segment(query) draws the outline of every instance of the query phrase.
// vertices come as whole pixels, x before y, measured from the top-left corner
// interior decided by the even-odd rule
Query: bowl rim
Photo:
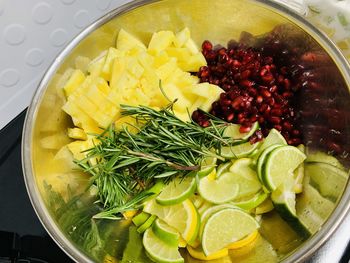
[[[60,248],[72,259],[77,262],[95,262],[77,248],[61,231],[54,221],[47,208],[37,186],[32,165],[32,141],[34,125],[34,121],[37,115],[39,102],[42,100],[43,96],[50,81],[65,59],[74,49],[83,40],[91,33],[114,18],[139,7],[149,4],[163,1],[161,0],[133,0],[114,9],[93,22],[70,41],[56,57],[47,69],[36,90],[27,111],[23,129],[21,150],[22,168],[25,184],[30,200],[35,212],[41,223],[47,232]],[[341,72],[344,79],[350,89],[350,67],[349,63],[341,52],[331,39],[303,17],[292,9],[271,0],[247,0],[249,1],[275,11],[279,14],[302,28],[306,32],[314,38],[316,37],[317,41],[337,63],[338,68]],[[303,245],[293,252],[282,261],[286,263],[302,262],[311,257],[331,236],[343,221],[350,209],[350,188],[348,183],[342,197],[333,212],[317,233],[303,243]]]

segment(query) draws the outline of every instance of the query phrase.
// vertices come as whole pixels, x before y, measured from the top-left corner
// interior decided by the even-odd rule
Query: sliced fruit
[[[254,169],[251,167],[253,167],[253,163],[252,159],[246,158],[243,158],[236,160],[231,166],[229,170],[232,175],[235,179],[235,181],[239,186],[239,192],[235,198],[236,199],[241,199],[245,197],[250,196],[255,194],[261,190],[261,184]],[[221,175],[224,176],[225,174]]]
[[[340,163],[338,159],[333,156],[326,153],[324,152],[318,151],[316,152],[309,152],[307,153],[307,157],[305,161],[308,163],[315,163],[313,162],[320,163],[325,163],[336,167],[340,169],[344,169],[344,166]]]
[[[233,201],[232,204],[242,209],[247,211],[251,211],[252,209],[257,208],[262,204],[265,202],[269,195],[263,191],[260,191],[260,192],[256,194],[252,197],[250,198]]]
[[[249,132],[245,133],[241,133],[240,130],[241,125],[237,124],[229,124],[224,131],[223,136],[225,137],[229,137],[235,140],[247,140],[258,128],[259,130],[259,126],[258,122],[255,122],[252,126]]]
[[[216,166],[217,158],[213,157],[207,157],[203,159],[201,163],[201,168],[197,173],[200,178],[201,178],[209,174],[214,170]]]
[[[266,163],[263,168],[262,178],[266,188],[272,191],[274,190],[285,181],[286,177],[294,172],[294,171],[306,158],[305,154],[295,147],[291,146],[284,146],[274,149],[266,158]]]
[[[153,224],[152,229],[155,235],[159,238],[166,243],[171,246],[176,246],[176,248],[179,244],[179,240],[180,236],[178,232],[173,228],[168,225],[163,221],[157,218]]]
[[[219,204],[231,201],[237,196],[239,189],[239,185],[235,181],[235,177],[230,173],[226,173],[217,178],[213,180],[209,175],[203,178],[199,178],[197,175],[197,185],[198,191],[203,198],[210,203]]]
[[[319,190],[320,194],[325,197],[335,202],[336,202],[341,195],[346,186],[348,179],[348,173],[332,165],[325,163],[307,163],[305,166],[305,172],[310,178],[310,184]]]
[[[206,256],[202,250],[203,249],[198,248],[194,248],[190,246],[187,246],[187,250],[192,257],[199,260],[209,261],[212,260],[219,259],[228,255],[228,249],[226,248],[220,250],[210,255]]]
[[[304,162],[298,166],[294,172],[294,177],[295,181],[294,186],[294,191],[296,194],[301,193],[303,188],[304,170]],[[305,146],[301,144],[300,145],[296,147],[305,154]]]
[[[217,205],[210,207],[203,212],[200,216],[200,221],[201,223],[199,231],[199,238],[201,241],[202,237],[203,231],[205,224],[210,216],[214,213],[226,208],[238,208],[231,204],[220,204],[222,205]]]
[[[281,215],[284,218],[296,217],[296,207],[295,209],[296,201],[296,195],[293,188],[294,188],[294,180],[293,176],[289,175],[282,184],[280,184],[278,188],[274,191],[272,192],[271,197],[273,204],[276,209]]]
[[[150,216],[150,214],[143,212],[140,213],[133,218],[132,221],[136,226],[140,226],[147,221],[147,220]]]
[[[149,257],[156,262],[169,263],[182,263],[185,261],[184,260],[179,252],[177,247],[173,246],[171,246],[167,244],[156,236],[152,230],[153,229],[147,229],[144,234],[143,239],[143,245]]]
[[[190,197],[190,199],[196,208],[199,209],[205,201],[199,194],[195,193],[194,195]]]
[[[231,146],[227,146],[221,147],[221,156],[227,159],[236,159],[246,157],[248,157],[259,147],[260,143],[261,142],[259,142],[252,144],[250,142],[246,142],[244,143],[236,144]]]
[[[177,177],[172,181],[167,184],[156,198],[156,200],[159,204],[164,205],[173,205],[181,203],[183,201],[193,195],[196,189],[196,178],[189,175],[188,174],[185,178],[181,178]]]
[[[229,162],[223,163],[218,166],[216,173],[216,177],[220,177],[223,173],[228,172],[230,167],[232,164],[232,163],[230,160]]]
[[[154,197],[160,193],[165,186],[164,182],[160,180],[158,180],[152,187],[145,191],[148,193],[153,193],[150,196],[145,199],[145,203],[146,202],[150,200],[154,199]]]
[[[238,241],[234,242],[227,246],[228,249],[238,249],[248,245],[256,240],[256,239],[259,235],[259,234],[258,230],[255,230],[255,231],[246,237]]]
[[[151,215],[144,223],[137,228],[137,232],[139,233],[143,233],[144,232],[149,228],[151,227],[156,218],[156,216],[155,215]]]
[[[68,97],[74,92],[74,90],[77,88],[84,82],[85,78],[85,74],[80,70],[74,70],[72,74],[69,79],[64,86],[63,89],[67,98]]]
[[[125,51],[133,49],[136,49],[134,48],[141,50],[146,51],[146,48],[144,44],[138,39],[129,33],[122,29],[119,32],[116,45],[117,49],[121,50],[121,51],[125,50]]]
[[[256,167],[258,177],[261,182],[263,182],[262,177],[262,170],[263,166],[265,163],[266,156],[273,150],[279,147],[284,145],[278,144],[274,144],[270,146],[269,146],[262,151],[258,159]]]
[[[256,230],[259,228],[259,225],[255,219],[247,213],[239,209],[230,208],[226,208],[219,211],[211,215],[205,224],[203,231],[202,238],[202,247],[205,255],[209,255],[214,253],[226,247],[236,241],[240,240],[248,235],[252,234]]]
[[[158,204],[155,199],[154,199],[147,202],[144,207],[143,211],[157,216],[164,221],[170,226],[175,228],[181,235],[184,239],[189,244],[195,240],[198,234],[199,226],[200,224],[199,215],[195,207],[192,202],[188,199],[183,202],[182,203],[170,206],[163,206]]]
[[[209,208],[213,206],[215,204],[213,204],[209,202],[204,200],[203,204],[201,206],[198,210],[198,213],[201,215]]]
[[[263,201],[265,202],[263,202],[258,206],[257,206],[255,210],[255,214],[259,215],[270,212],[271,211],[274,209],[274,206],[270,198],[268,198]]]
[[[259,149],[259,152],[255,155],[258,156],[259,156],[262,151],[268,147],[275,144],[287,145],[287,143],[285,139],[281,134],[280,132],[275,129],[271,129],[268,135],[263,141]]]

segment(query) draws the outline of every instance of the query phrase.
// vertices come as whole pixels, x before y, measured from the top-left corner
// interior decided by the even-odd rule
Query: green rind
[[[147,220],[150,216],[151,215],[147,213],[142,211],[142,212],[135,216],[132,220],[132,221],[137,227],[140,226],[147,221]]]
[[[245,157],[249,157],[252,153],[254,153],[257,148],[259,147],[260,143],[261,142],[259,142],[252,144],[249,142],[245,142],[243,143],[237,144],[230,146],[225,146],[221,148],[221,156],[227,159],[236,159]]]
[[[266,193],[262,191],[262,192],[259,193],[255,195],[254,196],[253,198],[245,201],[235,202],[233,200],[232,204],[244,210],[249,211],[257,207],[265,201],[269,196],[270,195]]]
[[[283,146],[284,145],[278,144],[274,144],[267,147],[267,148],[262,151],[258,159],[256,169],[258,177],[261,183],[263,183],[263,177],[262,175],[263,171],[263,167],[265,163],[266,157],[270,152],[276,148]]]
[[[170,246],[175,247],[177,247],[179,243],[179,238],[180,236],[178,232],[174,229],[174,231],[170,232],[165,229],[161,226],[160,219],[156,219],[153,224],[152,227],[153,233],[160,239]]]
[[[171,182],[168,184],[156,198],[157,203],[167,206],[168,205],[173,205],[181,203],[192,195],[193,195],[195,191],[197,186],[195,177],[192,177],[192,182],[191,182],[189,187],[183,191],[180,195],[176,196],[172,196],[172,197],[167,199],[163,197],[162,196],[163,191],[165,191],[171,187]]]
[[[155,215],[151,215],[146,221],[146,222],[142,224],[142,225],[137,228],[137,232],[141,234],[141,233],[145,232],[148,228],[150,228],[157,217]]]

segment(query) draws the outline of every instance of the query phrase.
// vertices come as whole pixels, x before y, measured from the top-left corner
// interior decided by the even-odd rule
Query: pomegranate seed
[[[213,46],[211,42],[207,40],[205,40],[202,45],[202,49],[208,51],[208,50],[212,50]]]
[[[269,119],[270,122],[274,124],[279,124],[281,122],[281,118],[279,117],[273,116],[272,115]]]
[[[249,126],[242,126],[244,125],[240,126],[240,130],[239,128],[240,133],[246,133],[250,131],[251,129],[251,127]]]

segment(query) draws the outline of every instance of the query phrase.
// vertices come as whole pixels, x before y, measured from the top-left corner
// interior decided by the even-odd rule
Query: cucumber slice
[[[343,170],[336,167],[332,165],[325,163],[307,163],[305,166],[305,173],[309,176],[310,180],[310,184],[318,190],[322,196],[327,198],[332,201],[336,202],[342,194],[346,186],[348,179],[348,173]]]
[[[252,126],[250,131],[246,133],[242,133],[238,130],[240,129],[241,125],[237,124],[229,124],[227,127],[224,131],[223,136],[225,137],[229,137],[235,140],[246,140],[251,136],[252,136],[257,129],[259,129],[259,125],[258,122],[255,122]]]
[[[230,146],[222,147],[221,150],[221,156],[227,159],[236,159],[246,157],[248,157],[259,147],[260,143],[261,142],[259,142],[252,144],[250,142],[247,142],[243,143],[237,144]]]

